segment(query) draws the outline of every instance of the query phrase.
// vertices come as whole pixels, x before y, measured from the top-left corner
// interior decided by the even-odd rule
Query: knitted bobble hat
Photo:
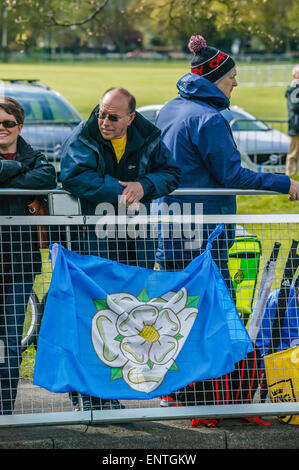
[[[204,38],[199,35],[191,36],[188,45],[189,50],[194,54],[191,63],[191,72],[199,75],[216,84],[226,76],[235,66],[234,60],[227,54],[213,47],[208,46]]]

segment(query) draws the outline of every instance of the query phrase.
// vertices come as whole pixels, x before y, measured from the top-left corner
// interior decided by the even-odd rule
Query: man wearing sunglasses
[[[149,206],[152,200],[175,190],[179,184],[180,171],[173,161],[170,153],[161,141],[160,130],[153,125],[136,111],[136,100],[130,92],[122,88],[113,88],[106,91],[86,122],[80,123],[62,147],[61,178],[63,188],[80,198],[82,211],[86,215],[101,214],[100,207],[105,203],[117,216],[119,207],[140,207],[140,203],[149,210]],[[125,235],[120,237],[100,238],[94,227],[89,225],[83,229],[79,227],[72,232],[72,249],[84,254],[99,255],[122,263],[137,265],[150,268],[154,266],[155,251],[154,242],[149,236],[135,240]],[[101,400],[95,397],[82,396],[84,409],[120,408],[123,406],[116,400]],[[75,406],[74,394],[72,394],[73,403]],[[120,226],[115,225],[115,231]]]
[[[119,199],[127,205],[142,202],[146,204],[163,194],[168,194],[178,187],[180,171],[173,161],[169,152],[161,141],[159,130],[135,111],[136,103],[134,96],[128,91],[122,88],[113,88],[106,91],[86,122],[81,123],[73,132],[64,145],[62,150],[61,167],[61,180],[64,188],[80,198],[84,212],[88,214],[94,214],[96,206],[102,202],[108,202],[117,205]]]

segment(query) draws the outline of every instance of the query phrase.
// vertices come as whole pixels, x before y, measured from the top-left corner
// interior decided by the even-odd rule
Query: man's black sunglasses
[[[99,111],[95,113],[98,120],[99,119],[103,120],[107,117],[109,121],[116,122],[117,122],[122,119],[126,116],[132,113],[128,112],[125,116],[119,116],[112,114],[107,114],[103,112]]]
[[[9,120],[3,120],[5,121],[0,121],[0,125],[1,123],[4,128],[12,128],[19,125],[17,122]]]

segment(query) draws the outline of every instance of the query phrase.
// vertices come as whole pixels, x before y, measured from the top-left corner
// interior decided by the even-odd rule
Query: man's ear
[[[136,113],[134,112],[130,114],[128,126],[129,125],[132,123],[136,116]]]

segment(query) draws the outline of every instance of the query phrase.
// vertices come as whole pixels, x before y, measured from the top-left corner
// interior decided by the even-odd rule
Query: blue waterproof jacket
[[[179,96],[166,104],[159,113],[156,124],[161,129],[163,141],[172,153],[175,160],[182,172],[180,188],[225,188],[270,190],[287,194],[290,186],[290,180],[288,176],[268,173],[257,173],[241,167],[241,157],[234,141],[230,126],[220,111],[229,107],[230,103],[228,99],[218,87],[204,78],[189,72],[179,80],[177,84]],[[204,203],[203,213],[234,213],[236,209],[236,196],[212,196],[197,196],[196,200]]]
[[[268,173],[257,173],[241,167],[241,157],[234,141],[230,125],[220,112],[229,106],[230,102],[218,87],[204,78],[189,72],[179,80],[177,84],[179,96],[166,104],[161,110],[157,118],[156,125],[162,130],[162,140],[171,152],[176,163],[182,171],[180,189],[187,188],[196,189],[211,188],[257,189],[274,191],[287,194],[290,186],[290,180],[288,176]],[[169,206],[173,203],[181,205],[192,202],[191,214],[195,211],[195,203],[202,204],[202,214],[234,214],[236,210],[236,196],[231,195],[227,196],[212,195],[198,196],[166,196],[159,199],[158,204],[164,203]],[[184,260],[185,264],[202,252],[209,235],[215,228],[214,224],[205,225],[201,236],[204,242],[200,248],[188,250],[182,241],[162,236],[160,231],[156,258],[163,267],[163,261],[176,260]],[[228,251],[234,240],[234,224],[227,224],[217,241],[217,249],[214,258],[219,264],[223,273],[228,279],[227,268]]]

